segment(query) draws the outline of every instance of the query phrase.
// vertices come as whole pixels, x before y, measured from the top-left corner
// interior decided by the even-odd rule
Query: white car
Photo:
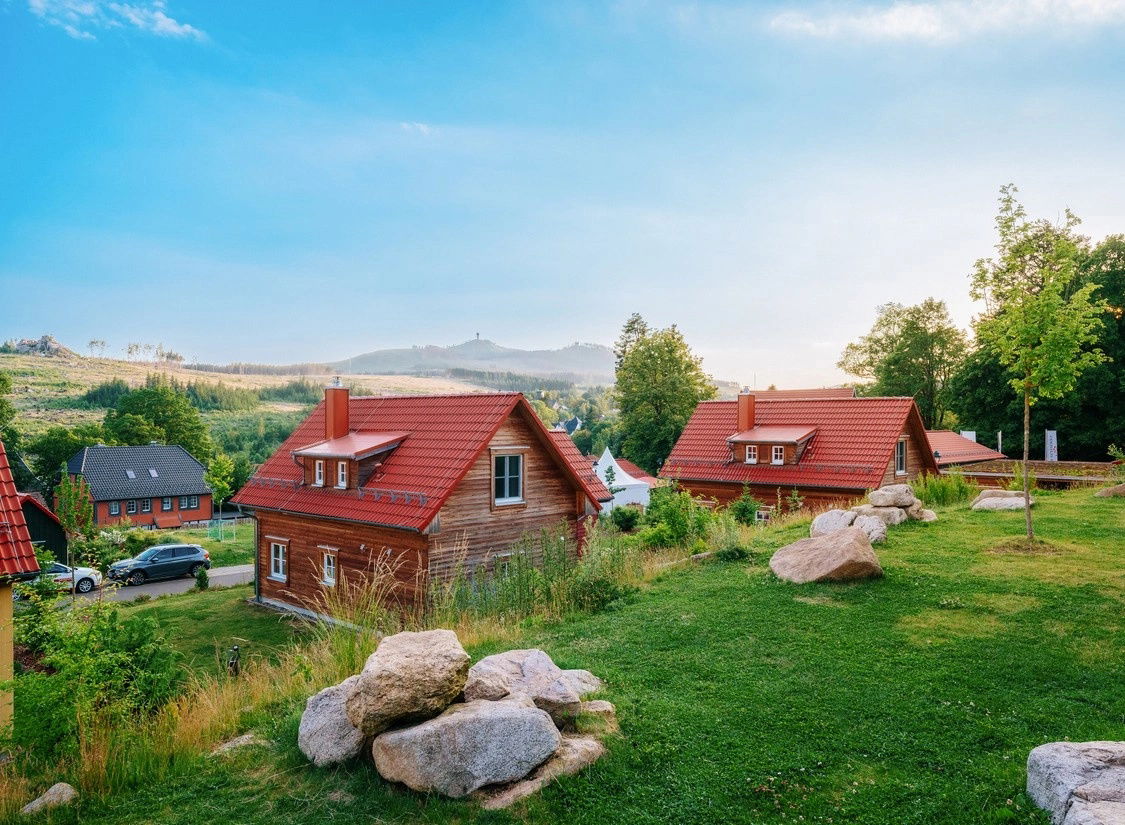
[[[88,593],[101,586],[102,582],[102,574],[95,569],[84,567],[70,567],[55,561],[43,571],[43,575],[48,576],[55,582],[60,589],[70,592]]]

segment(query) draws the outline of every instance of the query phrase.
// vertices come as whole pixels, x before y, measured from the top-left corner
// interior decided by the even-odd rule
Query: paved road
[[[143,594],[149,594],[154,598],[161,595],[187,592],[195,587],[195,579],[186,577],[149,583],[137,586],[119,586],[106,579],[107,584],[103,588],[105,598],[117,601],[131,601]],[[254,577],[254,564],[212,568],[209,572],[209,579],[212,586],[222,587],[251,582]],[[85,594],[85,598],[97,598],[102,592],[96,590],[89,594]]]

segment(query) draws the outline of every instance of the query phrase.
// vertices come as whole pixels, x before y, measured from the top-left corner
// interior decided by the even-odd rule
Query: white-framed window
[[[126,510],[127,514],[135,514],[137,511],[137,500],[128,500],[126,503]]]
[[[769,523],[771,515],[771,510],[764,508],[762,508],[755,512],[755,519],[756,523]]]
[[[194,495],[189,497],[189,509],[199,509],[199,495]]]
[[[282,581],[286,581],[287,577],[287,544],[279,542],[270,542],[270,578]]]
[[[783,445],[776,445],[772,447],[772,463],[776,465],[779,464],[784,464],[785,456],[785,449]]]
[[[111,501],[108,506],[109,508],[109,515],[114,516],[120,515],[121,509],[120,502],[116,501]]]
[[[323,486],[324,482],[324,461],[319,459],[315,461],[314,468],[314,484],[318,486]]]
[[[152,499],[141,499],[141,512],[146,513],[150,513],[152,509]]]
[[[172,511],[173,507],[173,497],[163,497],[161,501],[161,508],[163,512]]]
[[[494,455],[494,502],[499,505],[523,502],[523,454],[518,454]]]
[[[758,461],[758,449],[757,445],[748,445],[746,448],[745,459],[745,463],[750,464],[756,464]]]
[[[337,487],[343,489],[347,487],[348,483],[348,461],[339,461],[337,464]]]
[[[190,496],[180,496],[178,505],[180,510],[184,510],[189,509],[190,503]]]
[[[895,456],[895,469],[896,475],[905,475],[907,472],[907,446],[904,438],[896,443]]]
[[[323,556],[323,562],[322,583],[327,586],[335,586],[337,575],[337,557],[335,553],[325,552]]]

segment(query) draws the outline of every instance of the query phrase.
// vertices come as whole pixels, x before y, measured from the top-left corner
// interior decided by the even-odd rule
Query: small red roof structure
[[[343,436],[321,442],[294,451],[293,455],[306,456],[316,458],[338,458],[361,459],[398,446],[409,434],[404,432],[383,433],[375,432],[371,433],[351,432]]]
[[[20,497],[16,490],[14,480],[3,443],[0,441],[0,578],[21,578],[38,572],[39,568],[23,514]]]
[[[28,504],[32,505],[55,523],[61,525],[56,513],[51,510],[45,503],[41,495],[36,493],[17,492],[17,496],[21,505]]]
[[[814,435],[817,431],[817,427],[806,425],[766,425],[757,427],[734,434],[727,439],[731,442],[763,442],[786,443],[799,443]]]
[[[655,487],[662,484],[660,479],[651,475],[634,463],[625,459],[615,457],[615,461],[627,473],[635,479],[645,482],[650,487]]]
[[[1004,454],[948,430],[927,431],[927,437],[939,467],[947,467],[1007,458]]]
[[[536,435],[580,490],[590,499],[596,512],[609,491],[593,475],[570,440],[550,433],[520,393],[472,393],[447,395],[351,397],[349,403],[348,434],[326,442],[326,404],[322,401],[233,498],[233,503],[253,509],[275,510],[419,531],[424,531],[514,409],[521,406]],[[338,489],[304,485],[302,468],[294,461],[294,455],[338,441],[366,447],[395,440],[399,440],[367,482],[352,489]]]
[[[855,490],[879,488],[905,426],[913,431],[924,446],[925,430],[912,397],[775,398],[752,393],[756,400],[753,422],[757,428],[807,429],[815,426],[816,431],[798,462],[776,465],[769,463],[750,464],[732,460],[731,435],[738,432],[738,401],[701,401],[660,471],[661,478],[792,487],[838,488]],[[932,453],[924,449],[921,459],[926,470],[937,473]],[[792,422],[805,422],[798,428]]]

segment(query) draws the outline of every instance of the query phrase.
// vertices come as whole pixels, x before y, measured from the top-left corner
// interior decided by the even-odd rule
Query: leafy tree
[[[716,389],[702,368],[701,359],[693,354],[676,326],[661,330],[650,330],[640,316],[634,315],[626,322],[616,348],[620,361],[616,374],[615,394],[620,410],[620,422],[624,436],[622,444],[624,454],[654,475],[671,450],[698,403],[715,397]]]
[[[225,454],[220,452],[211,459],[204,475],[204,481],[211,489],[216,511],[218,511],[220,519],[222,504],[229,498],[233,491],[234,469],[234,462]],[[222,539],[222,533],[220,528],[220,542]]]
[[[70,428],[62,426],[53,426],[29,441],[26,446],[27,453],[31,456],[32,467],[37,476],[47,482],[49,486],[54,486],[60,478],[60,468],[76,453],[84,447],[107,442],[103,426],[98,423],[86,423]]]
[[[871,330],[857,341],[847,345],[837,365],[844,371],[872,382],[866,389],[871,395],[914,396],[926,428],[933,429],[940,426],[947,410],[950,393],[949,382],[964,359],[967,347],[965,334],[953,322],[944,302],[929,298],[914,307],[891,302],[878,307],[876,320]]]
[[[1101,324],[1098,316],[1108,310],[1104,301],[1093,298],[1097,283],[1080,283],[1079,264],[1088,240],[1074,232],[1080,220],[1067,209],[1062,223],[1028,219],[1024,207],[1016,200],[1016,188],[1009,184],[1001,189],[1000,207],[996,222],[999,238],[996,259],[980,259],[973,268],[971,295],[986,304],[986,313],[976,321],[977,338],[997,354],[999,362],[1009,370],[1009,385],[1023,401],[1023,470],[1026,530],[1029,543],[1034,537],[1030,501],[1028,467],[1031,406],[1040,398],[1059,398],[1072,391],[1083,371],[1107,359],[1100,349],[1094,347]]]
[[[79,537],[92,538],[94,531],[94,516],[92,499],[84,479],[80,476],[72,478],[64,466],[60,468],[61,479],[56,488],[56,513],[68,539],[74,539]]]
[[[238,453],[233,460],[232,489],[235,493],[242,488],[253,474],[254,468],[248,456],[244,453]]]
[[[166,383],[155,382],[122,397],[114,410],[107,413],[104,424],[107,435],[122,444],[144,444],[154,440],[169,444],[178,444],[198,459],[205,461],[212,454],[214,447],[199,412],[185,395]]]
[[[560,417],[558,412],[539,399],[529,399],[529,403],[537,415],[548,428],[555,427],[558,423]]]

